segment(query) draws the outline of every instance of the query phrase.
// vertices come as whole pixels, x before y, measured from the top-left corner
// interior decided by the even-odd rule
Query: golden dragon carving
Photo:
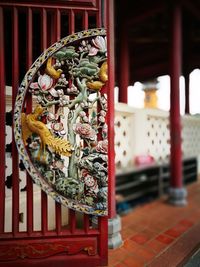
[[[22,113],[21,115],[22,121],[22,137],[25,144],[26,144],[26,140],[34,133],[38,135],[39,136],[41,141],[41,145],[38,157],[40,159],[41,152],[45,157],[45,153],[46,145],[47,145],[55,150],[56,153],[66,156],[71,156],[72,151],[72,147],[68,140],[62,139],[58,137],[54,137],[53,135],[47,127],[43,122],[39,121],[39,116],[41,116],[44,110],[42,106],[38,105],[35,109],[33,113],[29,114]]]

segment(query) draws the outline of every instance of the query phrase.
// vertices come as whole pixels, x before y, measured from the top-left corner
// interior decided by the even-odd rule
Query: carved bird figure
[[[99,75],[99,80],[91,82],[87,82],[87,87],[90,89],[95,90],[99,90],[103,87],[105,83],[108,79],[108,75],[107,72],[108,66],[106,60],[101,66],[99,72],[98,77]]]
[[[43,111],[44,111],[42,106],[38,105],[35,109],[33,113],[29,114],[22,113],[21,115],[22,121],[22,137],[25,144],[26,144],[26,140],[34,133],[38,135],[40,137],[41,143],[38,159],[40,159],[41,154],[45,156],[45,152],[46,146],[47,145],[55,150],[56,153],[66,156],[71,156],[72,151],[72,147],[69,141],[53,136],[49,129],[47,127],[43,122],[39,121],[39,117],[42,115]]]
[[[46,66],[46,73],[50,75],[52,78],[57,79],[58,79],[63,71],[60,69],[56,70],[52,65],[52,57],[51,57],[49,58],[48,58]]]
[[[107,75],[108,67],[106,60],[101,66],[100,68],[99,75],[100,80],[105,83],[108,79],[108,73]]]

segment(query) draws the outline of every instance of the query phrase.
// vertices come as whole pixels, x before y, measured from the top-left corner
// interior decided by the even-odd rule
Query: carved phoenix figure
[[[71,144],[67,140],[59,138],[54,136],[43,122],[39,121],[39,118],[42,114],[44,110],[42,106],[38,105],[35,109],[33,113],[29,114],[22,113],[21,115],[22,121],[22,135],[24,143],[26,144],[26,140],[34,133],[38,135],[40,137],[41,143],[40,149],[38,157],[40,159],[41,154],[45,156],[45,152],[46,146],[47,145],[55,150],[56,153],[66,156],[71,156],[72,148]]]

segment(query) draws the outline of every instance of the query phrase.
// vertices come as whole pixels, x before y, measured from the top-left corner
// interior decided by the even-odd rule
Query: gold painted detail
[[[50,75],[52,78],[57,79],[58,79],[63,71],[60,69],[56,70],[52,65],[52,57],[51,57],[47,60],[46,69],[46,73]]]
[[[26,115],[25,113],[22,113],[22,134],[24,143],[26,144],[27,139],[34,133],[38,135],[40,137],[41,143],[41,148],[39,152],[38,158],[40,159],[41,154],[45,155],[45,149],[46,145],[54,149],[56,153],[66,156],[71,156],[72,148],[71,144],[67,140],[59,138],[60,137],[54,137],[47,127],[43,122],[39,121],[39,118],[42,114],[44,110],[39,104],[35,109],[33,113],[31,114]]]
[[[90,89],[95,90],[99,90],[104,86],[106,81],[108,80],[108,76],[107,72],[108,68],[106,60],[101,66],[99,72],[99,79],[98,81],[88,82],[87,83],[87,87]]]

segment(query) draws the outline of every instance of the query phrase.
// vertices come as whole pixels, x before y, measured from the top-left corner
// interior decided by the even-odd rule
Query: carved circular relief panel
[[[76,33],[60,40],[47,49],[33,64],[26,74],[19,88],[16,99],[14,115],[14,134],[19,153],[27,170],[33,179],[44,191],[58,202],[70,208],[90,214],[101,215],[107,215],[107,150],[108,146],[106,117],[107,107],[106,84],[108,78],[107,73],[107,58],[106,35],[104,29],[93,29]],[[31,109],[30,104],[36,101]]]

